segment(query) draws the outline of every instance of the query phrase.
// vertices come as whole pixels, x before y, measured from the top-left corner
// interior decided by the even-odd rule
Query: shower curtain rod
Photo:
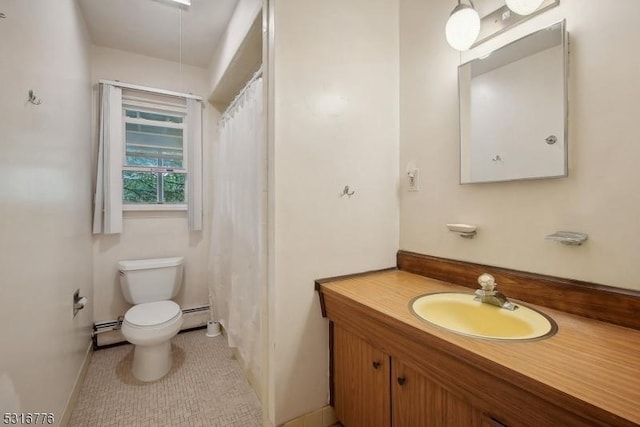
[[[103,80],[99,80],[99,84],[106,84],[123,88],[152,93],[157,94],[189,99],[193,99],[202,102],[202,97],[196,95],[184,93],[177,92],[149,87],[140,85],[125,83],[118,81]]]
[[[237,95],[234,98],[221,115],[219,120],[223,120],[233,110],[248,88],[253,82],[259,78],[261,78],[263,73],[262,66],[260,67],[247,82]]]

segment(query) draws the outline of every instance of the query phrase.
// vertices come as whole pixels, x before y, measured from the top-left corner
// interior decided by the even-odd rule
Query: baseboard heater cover
[[[118,343],[102,345],[98,345],[98,334],[105,332],[116,331],[120,329],[121,325],[121,320],[110,320],[112,321],[95,322],[93,326],[92,340],[94,350],[106,348],[122,344],[126,344],[126,341]],[[182,310],[183,316],[186,315],[201,314],[209,311],[210,306],[208,305],[190,308],[186,308]],[[195,327],[186,327],[184,330],[196,329],[203,326],[197,326]],[[123,315],[119,318],[122,319]],[[204,327],[206,327],[205,323]]]

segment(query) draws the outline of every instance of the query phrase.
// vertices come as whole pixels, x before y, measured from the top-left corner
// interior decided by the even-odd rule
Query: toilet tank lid
[[[120,271],[126,271],[148,269],[155,268],[172,267],[182,265],[184,261],[184,257],[173,257],[169,258],[144,259],[138,260],[124,260],[118,262],[118,267]]]

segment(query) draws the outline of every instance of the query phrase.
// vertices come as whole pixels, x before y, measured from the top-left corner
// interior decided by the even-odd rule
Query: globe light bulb
[[[510,10],[521,16],[525,16],[530,14],[537,10],[544,0],[505,0],[506,4]]]
[[[447,41],[451,47],[460,51],[465,51],[469,49],[477,39],[480,31],[480,18],[477,12],[473,7],[468,5],[458,4],[452,12],[446,24],[445,33]]]

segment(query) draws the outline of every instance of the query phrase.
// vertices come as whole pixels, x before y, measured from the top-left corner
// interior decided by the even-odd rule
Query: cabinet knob
[[[374,369],[379,369],[381,365],[381,362],[379,361],[374,361],[373,360],[372,365]]]
[[[399,377],[398,376],[397,381],[400,386],[403,386],[406,382],[407,381],[405,377]]]

